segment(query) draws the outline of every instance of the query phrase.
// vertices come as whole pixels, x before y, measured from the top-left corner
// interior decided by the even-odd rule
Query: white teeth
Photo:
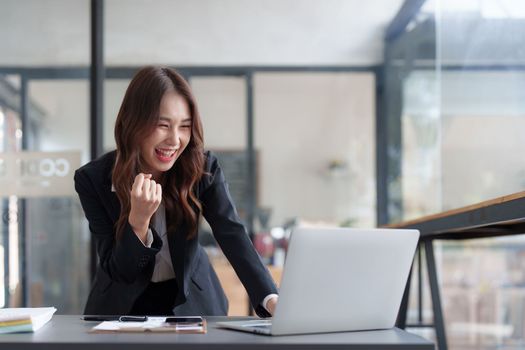
[[[166,150],[156,149],[156,150],[161,156],[166,157],[172,157],[174,155],[177,150]]]

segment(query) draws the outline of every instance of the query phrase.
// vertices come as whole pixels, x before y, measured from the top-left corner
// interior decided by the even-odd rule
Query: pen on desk
[[[121,322],[146,322],[148,319],[148,317],[146,316],[120,316],[118,320]]]
[[[83,315],[85,316],[81,316],[81,319],[85,321],[99,321],[97,322],[106,321],[118,321],[120,317],[121,316],[113,315]]]

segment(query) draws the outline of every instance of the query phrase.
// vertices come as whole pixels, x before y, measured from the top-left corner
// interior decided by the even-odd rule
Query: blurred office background
[[[290,229],[299,224],[369,227],[420,217],[520,191],[525,188],[525,68],[525,3],[521,0],[282,0],[278,1],[208,0],[187,1],[179,0],[0,0],[0,169],[2,218],[0,225],[0,306],[54,306],[63,314],[81,314],[89,289],[94,258],[88,227],[72,184],[72,170],[93,158],[93,143],[99,143],[98,154],[114,149],[113,124],[127,84],[138,67],[151,64],[171,65],[186,76],[193,88],[203,117],[206,148],[215,151],[221,160],[240,212],[256,245],[278,282]],[[525,242],[522,236],[461,242],[437,242],[435,246],[449,346],[453,349],[510,348],[525,346]],[[91,9],[93,2],[101,6],[104,70],[102,122],[93,129],[90,115]],[[201,234],[229,296],[231,316],[248,313],[248,303],[243,291],[203,222]],[[426,282],[423,301],[425,321],[433,318]],[[64,187],[60,192],[47,180],[56,176]],[[415,300],[411,300],[408,318],[416,319]],[[417,329],[420,334],[433,338],[433,329]],[[21,161],[12,159],[22,152],[29,154]],[[17,186],[8,185],[17,176]]]

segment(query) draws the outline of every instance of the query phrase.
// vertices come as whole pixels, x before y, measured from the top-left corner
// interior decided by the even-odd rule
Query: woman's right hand
[[[147,174],[139,173],[135,178],[131,191],[131,207],[128,219],[129,223],[134,231],[142,242],[146,242],[147,233],[150,221],[151,218],[160,205],[162,197],[162,190],[161,185],[156,183],[152,178],[152,174]]]

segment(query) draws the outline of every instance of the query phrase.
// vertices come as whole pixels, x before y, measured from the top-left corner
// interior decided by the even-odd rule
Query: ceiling
[[[154,63],[188,65],[372,65],[382,62],[384,31],[405,0],[220,0],[105,0],[105,60],[108,65],[137,65]],[[89,0],[3,0],[0,15],[0,43],[4,51],[0,57],[0,65],[76,65],[89,63]]]

